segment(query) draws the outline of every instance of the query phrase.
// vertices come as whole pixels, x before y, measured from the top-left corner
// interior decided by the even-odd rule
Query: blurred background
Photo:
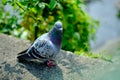
[[[119,16],[120,18],[120,7],[119,5],[120,1],[118,0],[111,0],[113,1],[107,0],[58,0],[0,0],[0,32],[6,34],[14,36],[19,38],[26,39],[30,40],[32,42],[43,33],[48,32],[57,20],[61,20],[63,24],[64,31],[63,32],[63,36],[62,49],[74,52],[88,51],[95,50],[102,46],[103,45],[109,40],[118,38],[120,34],[120,22]]]
[[[100,22],[100,27],[97,31],[96,35],[96,39],[95,41],[91,41],[91,47],[93,50],[98,49],[111,40],[113,40],[114,43],[115,39],[116,39],[120,38],[120,0],[110,0],[112,1],[108,0],[95,0],[91,2],[87,5],[88,12],[90,15],[91,16],[95,19],[99,20]]]

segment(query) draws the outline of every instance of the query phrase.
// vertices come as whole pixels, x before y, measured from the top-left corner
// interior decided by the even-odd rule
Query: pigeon
[[[56,65],[55,62],[56,55],[60,52],[62,40],[62,35],[63,29],[61,21],[57,21],[57,23],[56,21],[53,27],[49,32],[44,34],[37,38],[29,48],[19,53],[18,54],[17,58],[19,62],[30,61],[39,61],[40,63],[44,63],[49,67]]]

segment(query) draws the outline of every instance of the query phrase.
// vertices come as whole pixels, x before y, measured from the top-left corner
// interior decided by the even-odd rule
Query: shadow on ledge
[[[7,62],[2,62],[4,63],[1,63],[0,69],[0,73],[2,76],[1,75],[0,79],[5,80],[10,80],[8,79],[15,80],[25,80],[23,79],[30,80],[35,80],[33,79],[38,80],[64,80],[63,77],[63,75],[61,69],[60,70],[59,66],[55,66],[50,68],[44,65],[37,63],[33,62],[29,63],[31,62],[19,63],[14,64],[16,65],[12,65]]]
[[[41,80],[64,80],[63,77],[62,71],[61,70],[59,66],[48,67],[44,65],[34,62],[27,62],[25,63],[24,64],[26,69],[38,79]]]

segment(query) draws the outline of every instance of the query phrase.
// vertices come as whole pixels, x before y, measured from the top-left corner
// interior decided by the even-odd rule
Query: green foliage
[[[104,51],[100,53],[96,53],[88,52],[87,53],[82,50],[80,51],[75,51],[75,54],[82,56],[87,56],[93,58],[99,58],[106,61],[112,62],[112,56],[106,56],[104,55]]]
[[[22,27],[22,31],[18,30],[17,29],[18,33],[21,33],[19,37],[24,33],[24,30],[27,34],[27,39],[29,39],[32,41],[34,41],[37,37],[46,32],[50,30],[55,21],[60,20],[62,21],[64,30],[63,33],[63,39],[62,48],[66,50],[73,51],[79,51],[81,50],[88,51],[90,47],[89,46],[89,40],[93,38],[97,28],[99,22],[93,19],[89,16],[85,10],[84,0],[2,0],[3,4],[11,4],[9,5],[13,6],[14,10],[17,10],[19,14],[19,16],[21,16],[22,21],[19,25],[15,25],[19,23],[16,22],[20,19],[16,18],[15,20],[13,17],[10,18],[13,23],[10,23],[11,24],[10,27],[14,24],[18,29],[20,26],[20,30]],[[6,24],[8,24],[9,22],[9,20],[7,20]],[[14,31],[13,28],[12,31]],[[3,31],[2,29],[1,33]],[[9,16],[11,15],[6,15]],[[3,26],[5,26],[4,24]],[[7,29],[9,29],[8,27]]]
[[[2,4],[0,4],[0,32],[7,34],[10,34],[15,36],[20,37],[20,36],[23,32],[24,29],[20,27],[22,26],[18,23],[18,18],[20,18],[14,15],[10,14],[10,12],[4,10],[4,8]],[[4,3],[5,5],[5,2]]]

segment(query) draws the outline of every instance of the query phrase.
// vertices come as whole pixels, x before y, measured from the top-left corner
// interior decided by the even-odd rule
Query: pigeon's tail
[[[28,49],[24,50],[22,52],[18,53],[18,55],[26,53]]]
[[[19,53],[18,54],[17,58],[19,62],[31,61],[29,60],[33,59],[26,53],[28,49],[25,50]]]
[[[25,54],[21,54],[17,56],[17,58],[19,62],[23,62],[28,61],[28,60],[30,57],[28,54],[24,53]]]

